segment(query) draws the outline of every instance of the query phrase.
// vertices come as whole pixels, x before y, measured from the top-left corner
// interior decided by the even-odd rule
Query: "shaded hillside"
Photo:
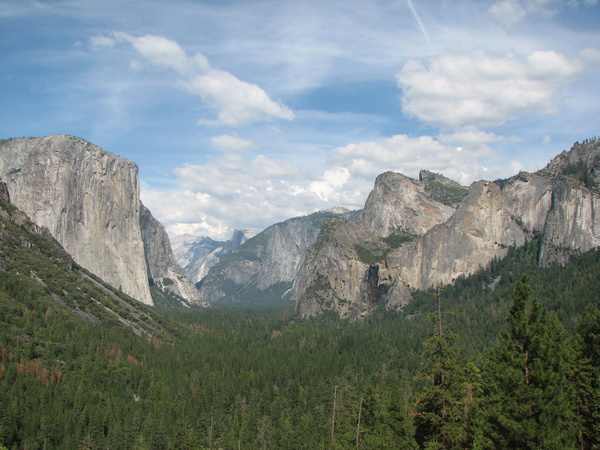
[[[51,237],[48,231],[35,225],[21,212],[9,203],[6,190],[0,202],[0,285],[2,293],[5,321],[9,322],[13,314],[23,314],[32,320],[43,320],[56,315],[68,320],[92,325],[115,326],[130,329],[135,335],[147,337],[171,336],[171,332],[163,326],[162,319],[151,310],[105,283],[94,275],[77,265],[58,243]],[[29,338],[23,338],[29,342]]]

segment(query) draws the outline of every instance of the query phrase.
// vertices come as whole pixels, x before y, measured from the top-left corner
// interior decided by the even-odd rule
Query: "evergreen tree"
[[[571,350],[567,343],[566,334],[555,314],[549,314],[534,296],[528,277],[523,276],[515,288],[514,303],[507,318],[509,331],[501,334],[499,341],[490,353],[482,380],[484,395],[476,440],[476,445],[485,448],[570,448],[575,445],[577,430],[574,419],[575,394],[571,381],[573,363]]]
[[[417,380],[422,386],[416,398],[415,405],[416,409],[415,414],[416,440],[422,447],[431,448],[464,448],[467,436],[467,422],[465,418],[465,396],[463,371],[458,362],[458,348],[454,345],[455,335],[448,331],[442,321],[440,304],[441,300],[438,292],[438,301],[437,330],[434,335],[424,342],[424,350],[421,356],[421,365]]]
[[[577,393],[577,402],[576,415],[581,428],[579,443],[581,448],[600,448],[600,310],[595,307],[588,307],[583,315],[577,327],[576,340],[576,361],[574,382]]]

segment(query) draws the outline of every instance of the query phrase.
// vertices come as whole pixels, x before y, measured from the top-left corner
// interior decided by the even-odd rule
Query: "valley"
[[[504,190],[513,183],[541,184],[552,195],[550,220],[542,227],[529,227],[527,220],[537,221],[532,211],[517,217],[515,199],[502,211],[514,238],[493,243],[500,250],[447,283],[405,287],[403,302],[391,303],[390,289],[381,277],[396,259],[411,246],[423,244],[429,235],[449,230],[447,223],[473,217],[460,211],[477,192],[452,186],[452,197],[440,179],[426,172],[420,182],[386,173],[388,187],[369,200],[362,212],[330,211],[278,224],[222,253],[198,292],[218,286],[229,300],[192,302],[168,288],[174,273],[182,276],[163,228],[142,205],[139,219],[151,303],[131,297],[78,263],[45,226],[35,223],[11,202],[19,179],[3,186],[0,204],[0,405],[0,448],[329,448],[520,447],[594,448],[600,441],[597,421],[600,362],[597,352],[600,329],[600,253],[594,243],[596,222],[586,225],[586,203],[594,210],[598,159],[594,155],[584,164],[588,142],[552,162],[542,173],[493,183],[493,189]],[[327,274],[327,264],[345,264],[379,274],[369,298],[374,299],[358,316],[339,314],[357,307],[328,281],[305,291],[322,298],[327,294],[339,304],[310,315],[281,292],[293,295],[295,280],[318,255],[329,255],[319,270]],[[436,221],[393,222],[407,217],[406,210],[417,198],[428,212],[457,208]],[[337,276],[339,282],[353,283],[350,270]],[[377,202],[387,204],[391,215],[382,215]],[[411,204],[401,195],[408,188],[413,189]],[[563,198],[572,199],[567,210],[557,205]],[[425,183],[435,180],[435,199]],[[515,431],[523,420],[529,421],[523,432]],[[500,414],[514,421],[497,424]],[[498,381],[498,373],[512,374]],[[504,409],[497,409],[499,395]]]

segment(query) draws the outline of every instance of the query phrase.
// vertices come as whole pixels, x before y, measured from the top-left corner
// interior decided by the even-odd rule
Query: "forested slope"
[[[43,231],[35,228],[10,205],[3,202],[0,233],[0,443],[9,448],[308,448],[355,448],[358,438],[361,448],[466,447],[476,441],[485,447],[501,441],[503,429],[487,427],[495,420],[489,399],[503,393],[491,390],[489,373],[502,366],[500,355],[497,337],[511,330],[505,318],[514,310],[514,287],[525,271],[531,276],[528,285],[544,307],[555,312],[565,326],[563,359],[586,364],[561,367],[555,378],[569,381],[568,401],[561,405],[573,426],[551,442],[588,448],[598,445],[598,376],[597,337],[600,333],[600,313],[585,308],[599,304],[600,252],[594,250],[578,257],[565,267],[538,268],[536,261],[538,242],[511,251],[506,259],[493,262],[487,270],[436,291],[415,293],[415,301],[400,314],[378,309],[362,322],[343,321],[326,315],[316,320],[299,320],[291,310],[189,309],[170,307],[151,309],[102,287],[76,265]],[[532,421],[527,431],[531,435],[523,446],[540,444],[539,434],[546,432]],[[461,410],[438,411],[438,399],[451,399]],[[449,361],[450,374],[436,373],[438,361]],[[439,338],[438,310],[442,313],[444,339]],[[573,398],[586,408],[571,409]],[[524,403],[533,398],[523,389]]]

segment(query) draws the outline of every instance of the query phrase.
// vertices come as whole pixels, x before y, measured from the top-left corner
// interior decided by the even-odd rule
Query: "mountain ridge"
[[[459,277],[471,274],[488,264],[493,259],[505,256],[510,246],[521,246],[536,235],[542,236],[539,264],[544,267],[554,263],[566,264],[571,255],[600,246],[600,218],[596,211],[600,208],[600,194],[596,188],[600,174],[600,141],[596,139],[582,144],[575,144],[570,152],[564,152],[552,160],[545,169],[535,174],[522,172],[506,180],[473,182],[453,213],[421,234],[417,231],[393,248],[382,239],[391,234],[395,225],[398,231],[406,231],[407,216],[426,214],[428,207],[424,202],[418,211],[411,211],[412,201],[406,202],[406,198],[414,197],[414,187],[404,196],[404,187],[414,185],[416,181],[407,182],[404,176],[395,177],[401,208],[390,208],[389,196],[368,197],[369,209],[382,216],[378,222],[368,219],[361,226],[342,221],[336,224],[337,232],[331,233],[331,226],[323,228],[319,237],[307,253],[296,300],[296,308],[301,317],[314,317],[329,309],[345,318],[361,318],[377,304],[393,309],[400,308],[411,300],[411,290],[424,290],[452,282]],[[373,192],[390,191],[390,178],[388,174],[384,179],[379,176]]]

